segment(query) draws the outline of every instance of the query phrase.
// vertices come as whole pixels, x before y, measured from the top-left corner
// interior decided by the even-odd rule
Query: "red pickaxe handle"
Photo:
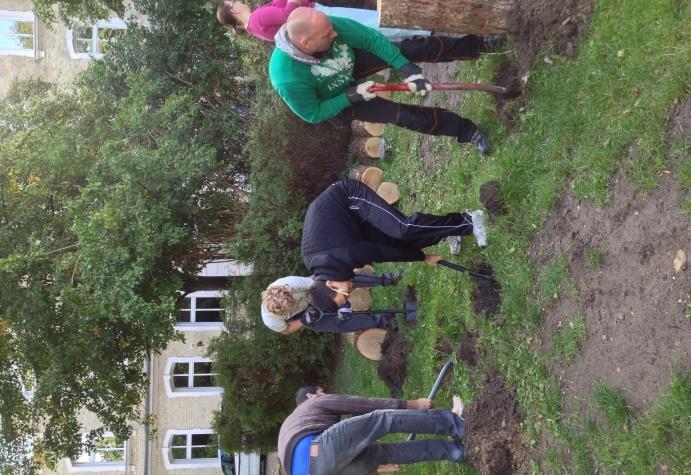
[[[432,90],[457,90],[480,91],[498,95],[517,95],[518,91],[498,85],[478,83],[439,83],[435,84],[432,84]],[[392,91],[409,91],[408,83],[398,83],[400,84],[382,85],[374,85],[368,89],[369,92]]]

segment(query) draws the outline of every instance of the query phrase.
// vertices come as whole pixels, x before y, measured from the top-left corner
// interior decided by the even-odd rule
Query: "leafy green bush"
[[[297,335],[279,335],[265,328],[262,323],[246,324],[240,322],[232,325],[228,333],[211,344],[210,351],[214,359],[215,369],[219,372],[218,381],[224,389],[223,411],[215,414],[214,427],[221,437],[222,444],[228,452],[255,450],[267,451],[275,449],[279,427],[284,419],[295,408],[294,394],[297,389],[305,384],[320,383],[328,378],[328,369],[334,362],[335,339],[333,335],[304,331]],[[253,316],[252,322],[260,321],[258,314]]]

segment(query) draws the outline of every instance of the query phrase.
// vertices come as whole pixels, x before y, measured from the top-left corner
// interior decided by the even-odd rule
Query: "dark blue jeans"
[[[390,433],[410,433],[443,435],[461,438],[464,432],[464,421],[448,410],[378,410],[367,414],[350,418],[335,424],[318,436],[315,440],[318,445],[318,456],[310,458],[309,475],[361,475],[374,472],[380,464],[407,464],[425,461],[445,460],[460,462],[466,459],[463,445],[457,441],[428,439],[397,443],[375,443],[378,439]]]
[[[299,320],[312,331],[319,332],[342,333],[352,332],[374,328],[388,328],[388,321],[392,318],[394,318],[393,314],[370,312],[369,313],[355,315],[347,320],[339,320],[335,314],[324,314],[318,321],[311,323],[307,323],[303,317]]]

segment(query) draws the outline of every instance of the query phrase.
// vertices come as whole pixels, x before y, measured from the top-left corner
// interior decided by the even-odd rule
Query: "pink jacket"
[[[286,0],[273,0],[268,3],[258,8],[251,12],[247,28],[248,33],[262,40],[274,43],[274,36],[282,25],[286,22],[289,14],[299,6],[313,8],[314,2],[307,0],[300,0],[300,3],[289,2]]]

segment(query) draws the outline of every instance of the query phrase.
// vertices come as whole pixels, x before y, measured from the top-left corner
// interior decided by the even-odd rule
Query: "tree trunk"
[[[517,7],[514,0],[428,0],[424,1],[400,0],[377,0],[377,5],[380,17],[380,26],[389,27],[432,30],[436,32],[462,33],[480,35],[505,35],[509,33],[511,13]]]

